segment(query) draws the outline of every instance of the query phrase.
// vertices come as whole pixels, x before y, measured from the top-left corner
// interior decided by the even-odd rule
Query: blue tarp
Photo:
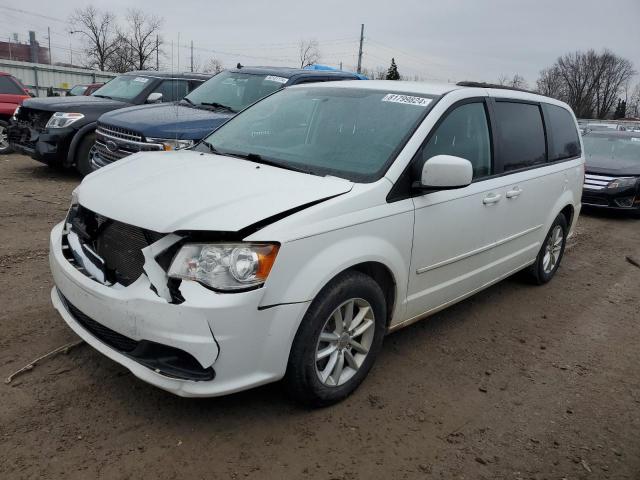
[[[340,70],[333,67],[328,66],[324,65],[319,65],[315,64],[317,65],[312,65],[304,67],[304,69],[308,70],[329,71],[340,71]],[[353,72],[349,72],[349,73],[353,73],[358,76],[361,80],[367,80],[368,78],[367,76]]]

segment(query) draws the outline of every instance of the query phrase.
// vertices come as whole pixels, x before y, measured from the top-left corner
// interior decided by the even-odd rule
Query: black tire
[[[528,271],[530,279],[537,285],[545,284],[551,280],[559,268],[565,249],[568,231],[567,220],[563,214],[558,214],[544,240],[534,264],[530,266]],[[562,241],[556,262],[551,270],[545,269],[545,257],[550,239],[557,227],[560,227],[562,231]]]
[[[381,348],[386,331],[386,322],[387,308],[384,295],[380,287],[371,277],[356,271],[350,271],[341,274],[324,287],[311,304],[302,321],[293,343],[284,380],[285,388],[291,397],[302,404],[313,407],[327,406],[340,401],[352,393],[365,378],[372,366]],[[321,332],[332,313],[341,305],[351,299],[362,299],[369,303],[374,316],[374,333],[368,353],[357,370],[344,384],[336,386],[328,386],[322,383],[316,368],[316,350]]]
[[[7,130],[8,126],[9,126],[8,122],[4,121],[5,120],[0,120],[0,155],[12,153],[13,150],[8,143],[3,143],[1,138],[6,138]]]
[[[83,177],[92,172],[90,153],[95,141],[95,133],[92,132],[85,135],[80,142],[77,148],[75,156],[75,168]]]

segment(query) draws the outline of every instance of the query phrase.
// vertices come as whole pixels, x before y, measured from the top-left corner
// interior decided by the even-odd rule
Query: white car
[[[136,154],[86,177],[74,193],[67,219],[52,230],[50,261],[54,279],[52,302],[70,327],[97,350],[126,367],[138,378],[181,396],[213,396],[227,394],[282,379],[294,398],[311,405],[326,405],[348,396],[366,376],[380,351],[384,336],[461,300],[525,268],[539,285],[550,280],[558,269],[567,238],[579,214],[585,159],[575,117],[567,105],[549,98],[513,90],[393,81],[366,81],[295,86],[273,94],[232,119],[191,151]]]

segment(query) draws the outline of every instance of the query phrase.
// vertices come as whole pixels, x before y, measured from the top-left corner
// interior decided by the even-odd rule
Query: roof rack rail
[[[514,87],[484,82],[466,81],[461,81],[455,84],[458,86],[471,87],[483,88],[502,89],[522,92],[534,94],[539,94],[533,91],[521,88]]]

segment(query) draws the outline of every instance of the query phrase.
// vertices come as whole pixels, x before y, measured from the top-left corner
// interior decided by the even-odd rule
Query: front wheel
[[[85,135],[80,142],[76,150],[75,161],[76,170],[83,176],[85,176],[92,172],[91,161],[91,155],[90,157],[91,150],[95,142],[95,133],[92,132]]]
[[[541,285],[550,281],[553,277],[558,269],[564,253],[568,231],[568,227],[566,219],[563,214],[559,214],[554,221],[545,239],[534,264],[530,267],[529,272],[535,283]]]
[[[284,381],[289,394],[298,401],[309,406],[326,406],[340,401],[353,392],[368,374],[381,348],[386,328],[386,307],[385,298],[379,285],[371,277],[356,271],[343,273],[323,289],[312,303],[303,319],[293,344]]]
[[[13,150],[10,146],[8,138],[8,124],[6,121],[0,120],[0,154],[7,154],[12,153]]]

